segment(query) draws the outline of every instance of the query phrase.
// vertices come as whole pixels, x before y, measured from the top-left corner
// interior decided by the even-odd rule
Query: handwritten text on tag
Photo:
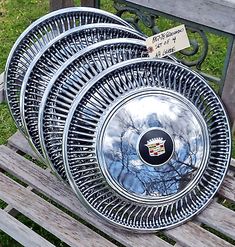
[[[190,47],[189,39],[188,38],[185,27],[184,25],[179,25],[181,26],[178,26],[168,30],[152,36],[146,39],[146,44],[148,51],[150,57],[156,57],[160,58],[171,54],[186,48]]]

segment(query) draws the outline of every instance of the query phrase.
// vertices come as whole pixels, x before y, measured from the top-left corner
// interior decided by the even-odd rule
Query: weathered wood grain
[[[189,222],[184,224],[179,227],[169,230],[165,231],[166,234],[177,241],[179,243],[186,247],[232,247],[233,245],[220,238],[215,235],[210,233],[196,224],[192,222]]]
[[[230,164],[230,168],[233,170],[235,170],[235,159],[232,158]]]
[[[13,207],[47,230],[72,247],[82,246],[85,247],[114,247],[115,245],[87,227],[74,219],[40,197],[25,188],[1,173],[0,174],[0,198],[1,198]]]
[[[73,197],[67,196],[71,192],[69,187],[68,190],[68,194],[63,196],[64,200],[58,194],[56,190],[56,188],[63,191],[63,194],[66,190],[62,188],[59,186],[57,178],[53,184],[56,186],[53,190],[50,186],[50,191],[47,191],[47,195],[56,201],[60,202],[67,208],[87,221],[93,224],[94,224],[93,219],[94,218],[90,218],[89,214],[83,206],[80,207],[84,210],[81,210],[78,215],[77,211],[77,199],[73,194]],[[19,170],[20,171],[14,171],[19,175],[23,175],[23,180],[28,183],[30,184],[31,183],[36,180],[36,177],[39,171],[28,171],[33,167],[29,167],[25,170],[25,172],[23,167],[21,167],[21,162],[14,157],[13,157],[10,163],[12,162],[16,162],[20,165]],[[231,187],[226,185],[224,189],[220,191],[222,195],[227,197],[229,198],[233,197],[235,192],[229,188]],[[28,179],[22,174],[28,174],[26,173],[32,174],[30,175],[35,174],[35,180],[32,177]],[[209,221],[206,223],[212,227],[214,227],[213,222],[213,218],[207,220]],[[69,202],[65,199],[69,197],[74,199],[74,203],[75,204],[71,205],[71,201]],[[97,222],[96,227],[102,229],[102,222]],[[227,184],[233,183],[233,182],[230,177],[227,176],[226,179],[228,178]],[[137,241],[142,246],[146,243],[146,239],[143,239],[143,243],[141,240],[141,242]],[[36,187],[39,188],[40,186],[41,191],[45,193],[45,188],[43,189],[40,185],[39,187],[37,183]],[[228,229],[224,229],[224,233],[230,236]],[[48,181],[52,179],[54,180],[54,179],[53,177],[49,175]],[[134,243],[132,238],[131,237],[129,244]],[[111,236],[115,238],[115,232],[113,232]],[[17,155],[18,158],[22,159],[23,158]],[[9,169],[13,171],[13,167]],[[150,242],[151,240],[152,243],[151,236],[149,240]],[[185,242],[180,244],[185,245]],[[0,147],[0,151],[2,154],[2,152]],[[120,235],[122,235],[122,232],[120,232]],[[0,161],[0,167],[1,165],[2,161],[1,163]],[[13,142],[15,142],[14,139]],[[6,152],[8,152],[7,149]],[[205,235],[204,231],[203,232]]]
[[[19,212],[15,209],[13,208],[9,205],[8,204],[6,208],[4,208],[4,211],[14,217],[18,215]]]
[[[178,243],[177,243],[173,246],[176,247],[184,247],[186,246],[181,245]]]
[[[118,241],[124,245],[128,247],[133,247],[131,246],[139,247],[146,246],[146,243],[148,243],[148,247],[170,247],[171,245],[159,238],[153,234],[135,234],[130,232],[118,230],[113,228],[108,225],[105,225],[103,221],[99,219],[89,212],[87,210],[79,201],[69,186],[64,184],[54,176],[41,168],[32,163],[8,148],[4,146],[0,146],[0,167],[19,178],[21,180],[25,182],[35,189],[64,207],[97,228],[105,233],[109,236]]]
[[[233,132],[235,132],[235,88],[235,45],[235,41],[233,44],[231,55],[228,66],[226,76],[222,93],[222,98],[223,102],[225,105],[230,117],[231,121],[233,125]],[[235,25],[235,23],[232,24]],[[235,14],[235,9],[234,12]]]
[[[50,0],[50,11],[54,11],[62,8],[70,7],[74,6],[74,0]]]
[[[153,238],[156,236],[150,235],[134,235],[120,232],[110,228],[102,224],[101,220],[96,220],[88,211],[82,206],[68,186],[66,186],[59,181],[54,177],[44,171],[40,168],[35,166],[32,162],[27,161],[23,158],[7,148],[3,146],[0,148],[0,152],[2,155],[0,158],[0,167],[14,174],[24,181],[28,183],[33,187],[58,202],[66,208],[70,210],[82,218],[108,234],[121,242],[119,238],[126,239],[122,243],[130,246],[137,242],[138,245],[135,244],[135,246],[143,246],[147,241],[153,243]],[[192,225],[188,231],[188,232],[192,233]],[[7,163],[9,165],[3,165]],[[204,236],[205,234],[204,230],[203,232]],[[183,226],[180,226],[179,229]],[[137,239],[140,237],[140,240]],[[207,234],[212,235],[208,233],[208,231]],[[233,191],[230,192],[233,193]],[[129,245],[126,244],[129,243]],[[185,245],[185,243],[182,244]]]
[[[31,147],[29,145],[24,136],[18,131],[18,132],[11,137],[10,137],[8,141],[11,147],[12,147],[25,153],[30,152],[28,153],[32,156],[33,155],[33,151]],[[231,200],[231,201],[235,201],[235,182],[233,178],[229,175],[228,174],[225,178],[225,180],[222,185],[222,186],[218,193],[223,196]],[[230,167],[233,169],[235,166],[235,159],[231,159]],[[35,153],[33,157],[37,157]]]
[[[214,202],[202,212],[198,215],[197,219],[201,222],[207,225],[232,238],[233,239],[235,239],[235,212],[219,204],[219,203]]]
[[[233,202],[235,202],[235,181],[234,177],[227,175],[224,180],[222,185],[218,193],[224,197],[232,201]]]
[[[127,0],[127,2],[140,5],[154,10],[186,20],[219,30],[221,30],[228,33],[235,34],[235,14],[234,16],[235,8],[235,0],[196,0],[198,1],[192,0],[179,0],[175,1],[169,0],[150,0],[146,1],[138,0]]]
[[[53,247],[54,245],[49,242],[23,224],[7,213],[0,209],[0,229],[6,233],[24,246],[29,247]]]
[[[10,205],[7,205],[4,209],[4,211],[11,215],[11,216],[16,217],[19,213],[17,210]],[[27,189],[31,191],[33,190],[33,188],[29,186],[25,189]]]
[[[99,8],[99,1],[95,0],[81,0],[81,6],[84,7],[94,7]]]
[[[26,138],[22,135],[20,131],[17,131],[16,133],[11,136],[8,140],[8,141],[7,145],[12,148],[16,150],[18,150],[26,154],[27,154],[36,159],[40,159],[39,158],[33,150],[29,144]]]

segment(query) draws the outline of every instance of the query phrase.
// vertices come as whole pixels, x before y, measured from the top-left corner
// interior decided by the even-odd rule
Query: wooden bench
[[[136,234],[129,232],[117,230],[107,225],[101,220],[94,216],[80,203],[70,187],[59,180],[56,176],[51,173],[49,169],[44,169],[21,155],[26,154],[36,157],[26,140],[18,131],[8,141],[7,146],[3,145],[0,146],[0,199],[9,205],[0,211],[0,229],[2,230],[23,245],[31,247],[38,246],[44,247],[53,245],[29,228],[16,219],[17,211],[26,216],[70,246],[78,246],[85,247],[126,246],[141,247],[145,246],[152,247],[170,247],[174,242],[177,247],[189,246],[199,247],[203,246],[208,247],[216,246],[224,247],[233,245],[203,228],[202,224],[210,227],[235,240],[235,212],[227,208],[217,201],[219,196],[220,202],[225,199],[235,203],[235,160],[231,160],[231,166],[223,184],[217,196],[205,210],[191,221],[176,228],[162,232],[162,234]],[[17,182],[12,179],[17,178]],[[20,182],[24,182],[23,186]]]

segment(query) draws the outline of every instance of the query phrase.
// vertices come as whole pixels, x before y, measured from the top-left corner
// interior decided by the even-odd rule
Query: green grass
[[[233,245],[235,245],[235,240],[231,239],[233,238],[227,237],[227,236],[212,228],[204,224],[202,224],[201,227],[214,234],[224,239],[228,242]]]
[[[6,103],[1,103],[0,106],[0,145],[6,143],[8,138],[16,131],[16,127],[13,121],[9,112],[9,111],[8,107]]]
[[[1,200],[0,201],[0,209],[4,209],[7,205],[7,203]]]
[[[4,232],[0,230],[0,247],[22,247],[22,245],[20,244],[15,240],[5,234]]]
[[[48,0],[2,0],[0,2],[0,60],[0,72],[4,71],[5,63],[12,46],[18,37],[25,29],[27,27],[34,21],[40,17],[48,12],[49,4]]]
[[[57,247],[68,247],[70,246],[66,244],[56,237],[49,232],[48,231],[37,224],[24,215],[22,214],[20,214],[16,216],[17,219],[34,231],[44,238],[49,241]]]
[[[49,0],[0,0],[0,73],[4,71],[5,64],[9,53],[14,43],[20,34],[34,21],[48,12],[49,6]],[[202,71],[213,75],[219,77],[222,75],[223,62],[225,57],[227,46],[227,41],[224,37],[219,37],[213,34],[208,34],[209,44],[208,56],[202,66]],[[0,144],[5,144],[10,136],[17,130],[12,120],[6,103],[2,103],[0,106]],[[19,215],[18,218],[23,223],[48,239],[57,246],[67,246],[60,241],[44,229],[39,226],[23,215]],[[7,247],[7,246],[11,247],[22,246],[1,231],[0,232],[0,246]],[[177,24],[176,23],[160,17],[157,21],[160,30],[165,30]],[[113,6],[113,2],[108,0],[101,0],[101,8],[110,12],[115,13],[115,10]],[[199,52],[203,49],[200,37],[197,33],[190,33],[190,38],[193,38],[199,41]],[[234,204],[224,200],[223,205],[234,210]],[[144,30],[147,35],[151,35],[151,30],[146,29],[141,23],[142,30],[144,28]],[[0,200],[0,208],[5,208],[6,203]],[[235,141],[233,141],[233,157],[235,157]],[[80,1],[79,0],[75,0],[75,4],[79,7]],[[198,57],[198,55],[190,59],[192,60]],[[130,14],[125,16],[130,17]]]
[[[31,161],[35,164],[44,169],[45,169],[49,167],[44,163],[34,158],[27,154],[22,155],[27,159]]]

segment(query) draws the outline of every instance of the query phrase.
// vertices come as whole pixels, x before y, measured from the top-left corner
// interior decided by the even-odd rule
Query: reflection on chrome
[[[175,194],[183,190],[193,179],[197,172],[202,160],[204,147],[202,130],[198,120],[188,106],[176,98],[166,95],[155,94],[139,97],[131,100],[117,110],[107,124],[104,131],[102,151],[105,162],[105,169],[112,180],[119,186],[135,196],[148,199]],[[175,150],[171,159],[166,163],[160,166],[154,167],[144,163],[140,158],[136,147],[138,139],[141,133],[155,126],[168,132],[173,140],[175,146]]]

